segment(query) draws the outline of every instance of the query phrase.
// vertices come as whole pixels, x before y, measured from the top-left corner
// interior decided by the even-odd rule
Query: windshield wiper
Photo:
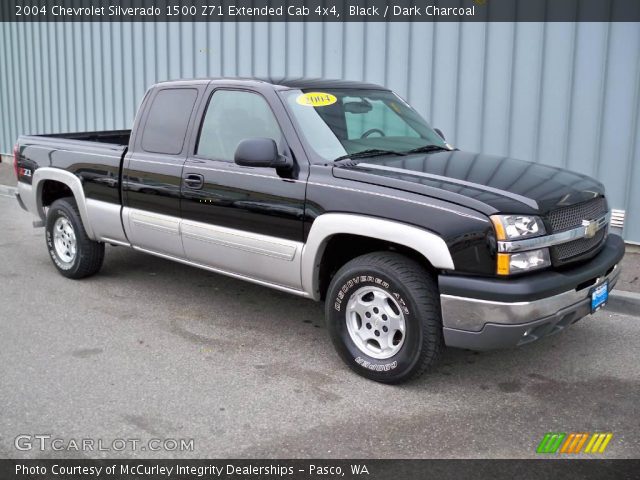
[[[333,162],[338,162],[344,160],[350,159],[350,160],[354,159],[372,157],[386,155],[395,155],[402,156],[406,155],[406,152],[400,152],[391,150],[375,149],[368,149],[357,153],[347,154],[339,157],[333,160]]]
[[[407,151],[401,152],[405,154],[420,153],[426,153],[438,151],[451,151],[452,149],[445,147],[437,145],[426,145],[421,147],[415,148]]]

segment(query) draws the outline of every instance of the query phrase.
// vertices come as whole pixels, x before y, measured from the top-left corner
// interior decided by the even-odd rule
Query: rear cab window
[[[190,119],[198,94],[198,90],[194,88],[167,88],[159,91],[153,99],[143,131],[141,146],[144,151],[152,153],[177,155],[181,153],[184,146]]]

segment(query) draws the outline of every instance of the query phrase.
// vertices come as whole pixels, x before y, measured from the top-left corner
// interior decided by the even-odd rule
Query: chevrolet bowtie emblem
[[[590,238],[594,237],[598,230],[598,222],[596,221],[583,220],[582,223],[583,228],[584,226],[584,234],[585,238]]]

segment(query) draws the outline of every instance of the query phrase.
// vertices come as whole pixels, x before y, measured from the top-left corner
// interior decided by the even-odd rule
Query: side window
[[[189,121],[197,96],[197,90],[192,88],[175,88],[160,90],[155,97],[151,106],[145,126],[142,138],[142,149],[150,153],[178,154],[182,151],[187,131]]]
[[[420,137],[420,135],[405,122],[391,107],[381,100],[375,100],[367,99],[370,108],[357,111],[353,113],[347,110],[345,112],[348,139],[360,139],[363,134],[372,129],[376,129],[375,134],[373,131],[371,136],[380,136],[379,130],[387,137]],[[343,104],[352,102],[361,103],[363,99],[351,97],[344,97]]]
[[[273,138],[279,145],[282,138],[281,131],[273,113],[264,98],[257,94],[251,92],[228,90],[217,90],[213,95],[207,108],[201,130],[196,153],[201,156],[218,160],[233,161],[235,151],[238,145],[242,140],[253,137],[262,137]]]

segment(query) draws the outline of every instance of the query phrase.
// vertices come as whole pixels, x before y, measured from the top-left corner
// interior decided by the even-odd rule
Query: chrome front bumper
[[[567,290],[551,295],[520,301],[501,301],[496,298],[489,299],[475,298],[477,295],[459,295],[448,293],[455,282],[447,279],[444,286],[441,280],[441,302],[445,343],[450,346],[475,350],[483,350],[519,346],[560,331],[591,313],[591,303],[590,292],[597,286],[608,280],[610,292],[619,278],[621,268],[618,263],[624,253],[624,245],[619,237],[607,249],[592,260],[602,272],[589,277],[593,270],[588,264],[580,269],[574,276],[571,272],[562,275],[567,278]],[[511,287],[506,279],[504,297],[510,299],[507,287]],[[529,295],[535,295],[536,285],[529,289]],[[526,279],[520,279],[520,287],[527,286]],[[486,296],[486,292],[479,291],[477,297]],[[500,293],[493,293],[494,297]]]

